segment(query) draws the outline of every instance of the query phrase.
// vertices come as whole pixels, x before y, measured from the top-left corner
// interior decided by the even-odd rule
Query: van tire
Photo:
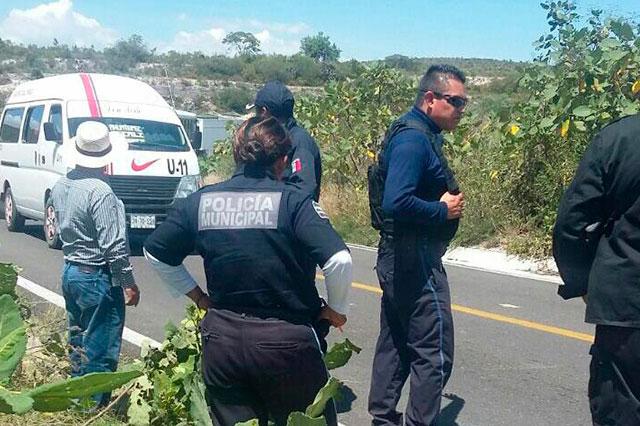
[[[43,231],[45,239],[49,248],[58,250],[62,247],[62,243],[59,236],[59,228],[58,226],[54,207],[50,196],[45,204]]]
[[[4,212],[6,223],[7,229],[12,232],[19,232],[23,230],[25,222],[25,217],[20,214],[17,209],[10,187],[7,187],[5,191],[4,200]]]

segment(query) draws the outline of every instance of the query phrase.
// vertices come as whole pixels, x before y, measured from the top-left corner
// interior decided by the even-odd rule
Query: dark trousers
[[[67,263],[64,268],[62,279],[62,289],[68,318],[71,371],[71,376],[79,376],[91,373],[116,371],[120,353],[125,317],[125,307],[123,289],[119,286],[112,286],[110,276],[107,271],[101,268],[84,267]],[[110,398],[110,393],[93,395],[98,405],[106,405]]]
[[[595,342],[591,349],[592,359],[590,367],[589,396],[593,424],[597,426],[611,425],[622,426],[640,426],[640,328],[632,328],[597,325],[596,330]]]
[[[434,267],[434,253],[429,253],[428,248],[409,244],[395,245],[391,242],[381,241],[376,268],[383,292],[381,305],[380,330],[373,363],[371,386],[369,397],[369,411],[373,418],[372,425],[403,425],[403,416],[396,409],[403,386],[410,375],[410,393],[405,419],[406,425],[434,425],[440,412],[441,394],[452,372],[454,340],[449,289],[445,272],[441,265]]]
[[[304,411],[313,401],[317,393],[327,382],[328,375],[315,333],[310,326],[293,324],[279,319],[261,319],[225,310],[210,309],[201,324],[203,347],[203,372],[213,425],[232,426],[239,422],[258,418],[261,426],[272,420],[278,425],[285,425],[290,411]],[[337,425],[335,406],[332,400],[325,411],[325,417],[328,425]]]

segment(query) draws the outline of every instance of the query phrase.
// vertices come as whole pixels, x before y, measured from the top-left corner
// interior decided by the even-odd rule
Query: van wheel
[[[15,202],[12,195],[11,188],[7,187],[4,198],[4,212],[6,223],[7,229],[12,232],[20,232],[24,227],[25,222],[25,218],[18,211]]]
[[[59,230],[56,217],[55,210],[50,197],[46,200],[45,211],[45,218],[43,228],[44,235],[48,246],[53,249],[59,249],[63,246],[59,236]]]

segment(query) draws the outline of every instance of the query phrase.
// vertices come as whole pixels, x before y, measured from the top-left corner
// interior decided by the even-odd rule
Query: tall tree
[[[240,31],[232,32],[226,35],[222,41],[223,44],[228,45],[235,50],[237,55],[244,56],[254,56],[260,52],[260,42],[252,33]]]
[[[133,34],[126,40],[122,39],[115,43],[115,45],[104,49],[104,54],[111,67],[118,71],[125,72],[139,63],[149,61],[155,52],[155,49],[149,50],[142,37],[137,34]]]
[[[329,37],[322,32],[320,32],[313,36],[307,36],[301,40],[300,50],[303,54],[312,58],[318,62],[334,62],[338,60],[341,51],[335,44],[330,41]]]

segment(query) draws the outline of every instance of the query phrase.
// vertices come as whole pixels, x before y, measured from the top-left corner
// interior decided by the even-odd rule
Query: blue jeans
[[[66,263],[64,269],[62,279],[62,288],[68,317],[71,372],[72,377],[79,376],[94,372],[116,371],[120,350],[125,318],[125,308],[123,291],[121,287],[111,285],[111,278],[106,270],[86,268]],[[95,401],[101,405],[109,402],[110,392],[93,396]]]

